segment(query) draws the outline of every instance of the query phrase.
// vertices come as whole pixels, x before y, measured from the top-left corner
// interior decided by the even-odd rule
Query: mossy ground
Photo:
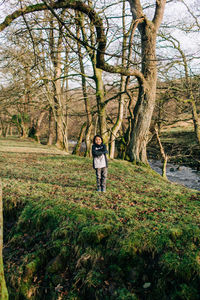
[[[109,168],[106,194],[96,192],[95,173],[92,168],[92,159],[69,155],[68,156],[33,153],[16,153],[2,152],[0,157],[1,175],[3,186],[5,234],[5,244],[4,255],[6,279],[11,299],[78,299],[109,299],[163,299],[200,299],[200,194],[179,185],[173,184],[164,180],[157,174],[147,167],[133,165],[127,162],[115,160],[109,162]]]

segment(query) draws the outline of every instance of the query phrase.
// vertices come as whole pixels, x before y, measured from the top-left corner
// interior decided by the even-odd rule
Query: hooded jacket
[[[92,147],[93,163],[93,168],[96,169],[97,167],[97,162],[99,165],[99,161],[102,160],[103,162],[102,158],[105,158],[105,167],[108,167],[108,163],[106,154],[108,153],[107,148],[106,150],[106,145],[102,143],[103,144],[97,145],[99,144],[93,144]]]

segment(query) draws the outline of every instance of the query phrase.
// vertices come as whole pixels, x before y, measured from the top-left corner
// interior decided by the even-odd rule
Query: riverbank
[[[165,152],[168,157],[168,163],[174,163],[180,166],[187,166],[198,171],[200,168],[200,145],[197,144],[194,132],[193,132],[191,127],[188,130],[180,128],[173,129],[169,129],[163,132],[160,136],[161,141]],[[155,136],[148,145],[147,150],[149,159],[160,160],[162,159],[159,146]]]
[[[192,127],[188,128],[176,127],[167,130],[161,133],[160,137],[165,153],[168,157],[168,161],[166,171],[168,180],[182,184],[188,187],[193,189],[200,190],[200,145],[197,144],[195,135]],[[159,146],[155,136],[148,145],[148,154],[149,162],[151,166],[154,170],[160,174],[162,174],[162,159]]]
[[[200,297],[199,291],[200,271],[199,255],[200,239],[200,194],[184,187],[164,180],[149,168],[133,165],[125,161],[110,161],[107,192],[98,194],[95,190],[96,181],[91,159],[76,156],[55,154],[0,152],[1,177],[3,182],[5,244],[4,251],[5,270],[10,299],[67,299],[114,299],[196,299]]]

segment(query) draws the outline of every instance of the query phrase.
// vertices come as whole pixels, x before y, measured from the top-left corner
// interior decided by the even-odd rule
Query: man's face
[[[95,143],[98,145],[101,145],[102,141],[100,137],[96,137],[95,139]]]

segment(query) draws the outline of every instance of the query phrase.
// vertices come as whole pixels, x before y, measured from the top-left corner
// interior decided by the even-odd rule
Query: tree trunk
[[[98,119],[99,118],[98,114],[97,114],[94,126],[94,135],[97,135],[98,129],[98,122],[99,124]]]
[[[113,159],[114,159],[115,149],[115,144],[116,136],[121,127],[122,122],[123,118],[124,106],[124,101],[125,95],[123,94],[120,95],[118,110],[118,114],[117,119],[113,127],[111,132],[110,145],[110,158]],[[121,76],[121,82],[120,91],[124,91],[125,89],[126,82],[126,78],[125,76]]]
[[[128,148],[128,154],[131,162],[140,162],[148,164],[146,152],[146,148],[148,139],[149,129],[154,108],[155,102],[155,96],[156,86],[154,81],[156,81],[156,76],[155,76],[151,86],[151,90],[147,92],[144,91],[143,87],[140,87],[140,92],[138,98],[139,103],[137,103],[134,112],[134,117],[133,124],[130,135],[130,142]]]
[[[87,124],[87,127],[85,133],[85,137],[86,149],[84,155],[86,157],[90,157],[91,155],[91,135],[92,127],[92,123],[88,123],[90,124]]]
[[[1,126],[2,136],[5,137],[7,136],[7,126],[3,123],[5,122],[1,121]]]
[[[122,122],[123,118],[124,106],[124,100],[125,96],[124,94],[120,94],[120,96],[118,108],[118,112],[117,119],[111,131],[110,144],[110,158],[113,159],[114,159],[115,149],[115,144],[116,136],[121,127]],[[126,34],[125,17],[125,0],[123,0],[122,16],[123,32],[122,54],[122,65],[127,65],[127,69],[128,67],[128,65],[125,59],[126,57],[127,45],[127,41],[128,35]],[[121,74],[120,91],[121,92],[123,92],[125,90],[126,86],[126,77],[122,75]],[[129,53],[130,55],[130,50]]]
[[[86,148],[84,156],[86,156],[84,157],[90,156],[91,150],[91,138],[92,122],[92,118],[90,104],[88,97],[87,90],[86,80],[84,64],[83,60],[83,56],[81,51],[81,47],[80,43],[77,43],[78,53],[80,69],[81,73],[82,85],[82,90],[84,99],[85,109],[87,120],[87,122],[85,134],[85,138]],[[83,19],[81,14],[76,13],[76,16],[79,20],[79,24],[77,24],[76,32],[77,38],[81,38],[80,37],[80,24],[81,26],[83,32],[83,36],[85,33],[83,27],[84,27],[83,23]]]
[[[166,0],[156,1],[155,13],[152,21],[148,20],[143,11],[141,4],[139,0],[128,0],[130,4],[132,15],[135,22],[141,18],[143,18],[142,22],[138,24],[138,29],[140,33],[141,39],[141,57],[142,63],[141,72],[144,76],[144,80],[138,79],[139,87],[138,98],[133,113],[134,114],[133,125],[130,135],[130,141],[128,149],[128,153],[130,160],[136,162],[140,162],[148,164],[146,150],[148,139],[149,129],[153,111],[154,110],[156,94],[157,67],[156,64],[156,40],[157,32],[161,23],[163,17]]]
[[[104,94],[104,88],[102,76],[102,70],[93,65],[95,82],[96,86],[96,95],[98,114],[99,130],[99,134],[101,135],[103,139],[105,144],[109,143],[108,142],[108,138],[109,138],[107,130],[106,111],[106,106],[104,102],[105,99]]]
[[[160,149],[161,155],[163,159],[162,174],[163,178],[166,179],[167,179],[166,169],[167,165],[168,156],[166,155],[160,139],[158,129],[154,127],[154,129],[156,136]]]
[[[82,143],[84,131],[86,126],[86,123],[84,123],[81,127],[80,133],[78,138],[77,143],[72,153],[72,154],[76,154],[75,155],[80,153],[80,148]]]
[[[21,138],[26,139],[24,138],[28,138],[28,135],[29,127],[28,123],[24,122],[23,118],[22,120],[21,118]]]
[[[151,21],[150,24],[143,25],[141,37],[142,36],[141,42],[142,44],[142,72],[144,75],[146,80],[145,84],[140,84],[137,102],[134,109],[133,113],[134,117],[130,135],[130,142],[128,148],[128,154],[130,161],[139,162],[143,163],[148,164],[146,152],[146,147],[148,139],[149,129],[155,104],[156,94],[156,83],[157,77],[156,58],[155,54],[156,40],[156,35],[151,25]]]
[[[6,131],[6,136],[8,136],[10,132],[10,126],[11,128],[10,122],[7,126]]]
[[[104,143],[108,144],[108,134],[107,129],[106,114],[106,110],[104,92],[104,86],[102,76],[102,69],[98,68],[97,67],[97,56],[95,51],[90,49],[89,47],[85,45],[85,47],[89,55],[93,68],[94,75],[93,77],[95,82],[96,88],[96,96],[98,115],[98,126],[99,124],[98,132],[102,137],[104,141]],[[90,111],[87,111],[87,119],[88,125],[86,131],[86,143],[90,144],[90,140],[89,137],[91,132],[92,126],[92,119]],[[90,30],[90,41],[91,45],[95,48],[96,46],[96,42],[94,38],[95,36],[94,30],[95,30],[94,24],[92,21],[89,26]],[[87,41],[87,36],[86,32],[84,28],[84,24],[83,20],[84,20],[82,13],[79,16],[79,27],[80,25],[82,31],[82,35],[85,41]],[[89,10],[92,9],[93,4],[91,0],[88,0]],[[86,110],[89,108],[88,103],[87,104]]]
[[[53,112],[51,107],[50,106],[49,113],[49,127],[48,140],[47,145],[52,145],[53,143],[54,138],[55,124],[53,116]]]
[[[7,300],[8,298],[8,293],[4,276],[3,258],[3,208],[2,191],[2,183],[0,179],[0,299],[3,300]]]
[[[51,32],[50,44],[51,52],[51,58],[54,68],[54,78],[53,82],[54,100],[54,106],[53,108],[54,112],[54,116],[56,124],[56,145],[59,149],[63,149],[67,151],[68,151],[68,139],[67,134],[66,113],[66,106],[64,102],[64,97],[62,93],[61,77],[62,71],[62,55],[61,55],[63,48],[62,39],[63,37],[62,26],[63,25],[59,24],[59,34],[56,47],[55,44],[54,29],[54,25],[53,18],[50,23],[52,27]]]
[[[22,107],[23,107],[23,111],[21,114],[21,124],[22,134],[21,138],[28,138],[29,130],[30,129],[29,114],[30,97],[30,68],[26,65],[24,66],[25,70],[25,78],[24,87],[25,89],[24,94],[24,98],[23,96],[24,101]]]
[[[46,111],[43,111],[39,116],[38,120],[37,121],[36,128],[36,132],[35,134],[37,142],[40,143],[40,129],[42,121],[46,113]]]
[[[60,149],[64,149],[64,132],[63,119],[61,109],[56,106],[56,146]],[[57,100],[54,101],[57,102]]]
[[[64,113],[64,109],[61,92],[61,80],[59,79],[61,75],[61,67],[60,62],[57,61],[57,65],[55,71],[55,78],[54,85],[55,89],[54,90],[55,94],[54,99],[55,106],[54,107],[55,111],[56,125],[56,145],[59,149],[63,149],[65,148],[64,140],[65,126]],[[66,150],[68,150],[69,149],[64,149]]]
[[[9,135],[12,136],[13,136],[13,127],[10,123],[9,131]]]

